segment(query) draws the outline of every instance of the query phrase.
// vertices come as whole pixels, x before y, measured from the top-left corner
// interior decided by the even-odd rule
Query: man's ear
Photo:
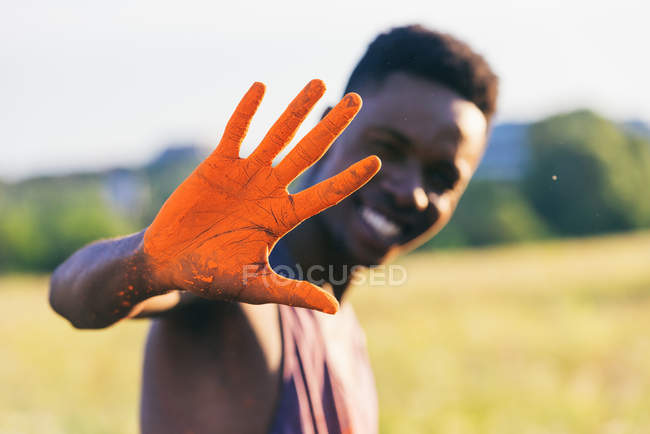
[[[330,112],[333,107],[332,106],[328,106],[324,111],[321,117],[321,120]]]

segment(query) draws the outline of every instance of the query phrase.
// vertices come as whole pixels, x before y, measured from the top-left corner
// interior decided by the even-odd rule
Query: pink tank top
[[[333,316],[307,309],[279,305],[279,313],[282,332],[283,346],[282,387],[271,431],[272,434],[303,433],[355,433],[372,434],[377,432],[378,415],[375,385],[366,350],[365,336],[355,316],[351,305],[343,303],[339,312]]]

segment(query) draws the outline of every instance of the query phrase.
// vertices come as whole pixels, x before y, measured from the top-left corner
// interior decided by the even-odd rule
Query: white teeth
[[[396,224],[388,219],[383,215],[372,209],[364,206],[361,214],[365,222],[371,226],[377,233],[386,238],[396,236],[400,231],[400,227]]]

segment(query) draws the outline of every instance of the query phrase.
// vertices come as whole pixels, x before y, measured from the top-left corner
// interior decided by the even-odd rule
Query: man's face
[[[484,151],[487,133],[487,120],[478,107],[455,92],[434,82],[404,73],[394,73],[363,95],[363,108],[316,169],[315,181],[326,179],[366,156],[376,154],[382,159],[382,169],[369,183],[347,199],[317,216],[334,240],[341,256],[352,263],[369,266],[379,264],[396,255],[409,250],[429,239],[449,221],[461,196],[478,165]]]

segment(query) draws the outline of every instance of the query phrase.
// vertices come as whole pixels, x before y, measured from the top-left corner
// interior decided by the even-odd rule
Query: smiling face
[[[339,204],[316,216],[320,223],[332,238],[339,254],[350,263],[369,266],[379,264],[396,255],[414,248],[432,237],[449,221],[460,198],[479,163],[485,147],[487,132],[487,120],[476,105],[450,89],[428,80],[404,73],[393,73],[376,86],[370,87],[363,97],[362,110],[315,170],[312,180],[317,181],[328,178],[365,156],[376,154],[382,159],[382,169],[366,186]]]

